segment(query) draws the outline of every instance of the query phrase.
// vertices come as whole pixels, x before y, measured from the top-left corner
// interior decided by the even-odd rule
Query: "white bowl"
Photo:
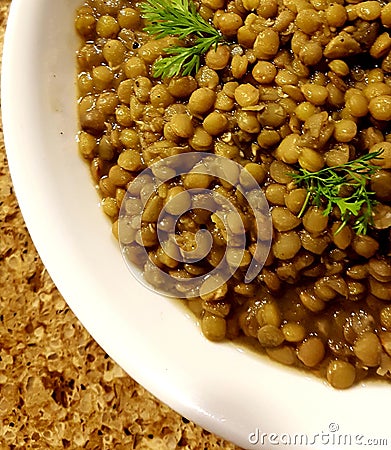
[[[110,225],[98,205],[99,199],[90,179],[89,170],[78,155],[75,138],[77,130],[76,105],[76,75],[75,52],[79,42],[73,29],[74,11],[82,0],[13,0],[5,40],[2,81],[2,102],[5,139],[11,173],[20,205],[29,230],[42,259],[57,286],[73,311],[100,345],[139,383],[178,412],[207,429],[245,448],[274,448],[278,442],[282,448],[344,448],[337,440],[351,439],[352,445],[345,448],[359,448],[370,438],[388,440],[381,448],[391,448],[389,426],[390,384],[367,382],[345,391],[334,390],[323,381],[293,369],[288,369],[230,343],[215,344],[206,340],[192,318],[178,302],[159,297],[134,280],[123,262],[118,245],[111,236]],[[294,445],[295,434],[297,440],[302,438],[302,445]],[[291,435],[293,443],[285,445]]]

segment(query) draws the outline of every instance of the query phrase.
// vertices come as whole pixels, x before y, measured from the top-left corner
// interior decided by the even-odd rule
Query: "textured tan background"
[[[209,433],[185,419],[160,402],[139,385],[105,354],[72,313],[52,282],[35,249],[26,228],[14,194],[7,164],[1,127],[0,134],[0,450],[13,449],[111,449],[238,449],[235,446]],[[8,10],[11,0],[0,0],[0,36],[2,44]]]

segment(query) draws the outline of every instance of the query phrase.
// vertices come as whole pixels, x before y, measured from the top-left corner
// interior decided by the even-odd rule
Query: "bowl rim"
[[[28,229],[42,260],[63,297],[81,322],[104,350],[132,377],[154,395],[179,413],[210,431],[244,448],[268,448],[249,439],[257,430],[270,434],[304,433],[309,435],[331,432],[330,424],[337,424],[344,433],[384,436],[388,423],[387,405],[391,400],[391,390],[386,383],[364,382],[346,391],[337,391],[311,375],[279,365],[256,355],[233,343],[212,343],[203,338],[192,317],[174,301],[166,301],[132,282],[114,240],[101,234],[110,232],[110,227],[99,208],[96,193],[88,178],[88,172],[77,154],[75,137],[76,97],[75,91],[76,67],[70,68],[76,41],[70,30],[74,9],[82,0],[12,0],[4,44],[1,86],[2,117],[8,162],[16,194]],[[57,36],[61,55],[46,41]],[[115,277],[119,285],[109,286],[105,278]],[[145,326],[152,327],[155,332],[146,336]],[[110,264],[102,263],[102,256],[108,255]],[[116,251],[122,267],[113,259]],[[315,448],[307,443],[299,448]],[[319,443],[317,448],[333,448]],[[56,161],[61,161],[62,167],[56,167]],[[74,101],[68,99],[73,91]],[[57,20],[65,26],[57,26]]]

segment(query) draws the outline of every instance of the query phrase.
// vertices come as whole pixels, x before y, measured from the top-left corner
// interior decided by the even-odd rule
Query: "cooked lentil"
[[[186,189],[208,188],[232,199],[243,221],[247,238],[247,249],[241,256],[231,251],[228,259],[234,261],[241,257],[239,269],[231,279],[208,294],[187,301],[189,308],[199,317],[202,331],[208,339],[218,341],[240,337],[278,362],[308,370],[326,379],[335,388],[344,389],[367,377],[391,379],[391,271],[391,3],[383,1],[343,1],[333,2],[302,0],[298,3],[287,0],[196,0],[201,15],[221,31],[227,41],[208,51],[198,72],[193,75],[164,80],[152,78],[151,67],[169,45],[178,43],[176,38],[153,39],[143,31],[144,24],[136,3],[128,0],[88,0],[76,11],[75,28],[83,41],[77,55],[80,131],[78,141],[80,156],[89,163],[93,181],[98,186],[103,210],[113,223],[113,234],[118,237],[118,213],[127,188],[140,193],[141,200],[126,203],[127,210],[143,215],[141,230],[128,227],[126,244],[138,243],[148,248],[151,261],[169,273],[190,277],[208,273],[223,257],[227,233],[218,217],[202,210],[187,211],[190,204]],[[190,151],[207,151],[235,160],[251,173],[264,191],[270,205],[274,231],[271,251],[259,276],[250,284],[244,283],[244,273],[255,253],[256,230],[253,219],[230,184],[205,174],[190,173],[160,187],[143,209],[142,200],[150,195],[148,180],[131,185],[138,173],[161,158]],[[325,216],[321,207],[311,206],[300,216],[307,192],[293,183],[290,174],[301,168],[312,172],[348,162],[362,154],[383,149],[382,159],[373,161],[379,168],[369,182],[377,203],[373,224],[367,235],[356,235],[349,223],[336,235],[341,223],[337,210]],[[158,212],[176,194],[181,201],[168,207],[171,214],[185,213],[178,222],[177,231],[184,252],[194,248],[196,231],[206,227],[213,236],[212,249],[203,262],[191,264],[179,262],[163,250],[158,241],[157,227],[170,227],[169,223],[156,223]],[[240,230],[233,215],[228,222],[232,232]]]

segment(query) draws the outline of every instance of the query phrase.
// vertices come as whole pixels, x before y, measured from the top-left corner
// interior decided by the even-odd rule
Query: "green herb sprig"
[[[175,36],[182,40],[185,40],[193,37],[194,41],[191,46],[187,47],[179,46],[174,46],[164,49],[167,56],[160,59],[155,62],[152,69],[153,76],[162,78],[171,77],[181,74],[185,76],[197,71],[201,63],[201,56],[207,52],[209,48],[223,40],[221,33],[211,25],[197,12],[195,4],[192,0],[147,0],[140,5],[142,17],[148,22],[144,30],[157,38],[163,38],[169,36]]]
[[[367,184],[371,175],[377,171],[379,167],[369,163],[370,160],[378,159],[384,150],[379,151],[366,154],[356,159],[343,164],[332,167],[328,167],[315,172],[310,172],[305,169],[301,168],[298,173],[291,175],[297,186],[303,185],[307,190],[307,194],[302,208],[298,216],[301,217],[309,204],[324,208],[324,215],[329,215],[336,206],[339,209],[342,223],[335,232],[336,235],[349,222],[352,217],[355,217],[352,227],[357,234],[366,234],[368,227],[373,224],[373,208],[378,202],[373,198],[374,192],[367,191]]]

